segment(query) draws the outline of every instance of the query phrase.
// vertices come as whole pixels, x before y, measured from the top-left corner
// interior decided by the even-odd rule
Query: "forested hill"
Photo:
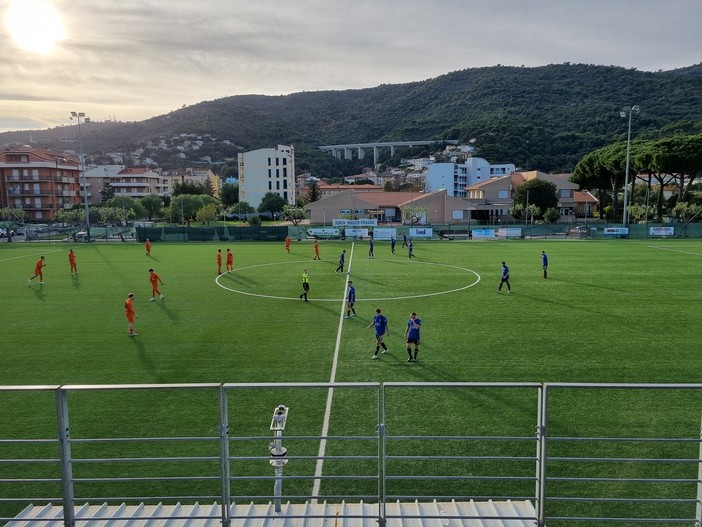
[[[632,131],[635,137],[658,135],[661,129],[697,129],[702,123],[702,78],[699,65],[666,72],[646,72],[618,67],[566,63],[533,68],[498,66],[461,70],[428,80],[356,90],[305,92],[281,96],[242,95],[204,102],[138,123],[109,124],[91,123],[83,130],[86,151],[115,150],[138,147],[150,140],[182,134],[210,134],[248,149],[290,144],[300,147],[359,142],[445,139],[474,140],[482,156],[493,162],[512,162],[519,166],[547,171],[570,171],[583,155],[595,148],[626,137],[627,121],[619,116],[623,106],[640,105],[642,111],[634,117]],[[56,142],[63,135],[74,139],[75,131],[67,127],[32,133],[34,140]],[[0,134],[0,144],[18,140],[16,133]]]

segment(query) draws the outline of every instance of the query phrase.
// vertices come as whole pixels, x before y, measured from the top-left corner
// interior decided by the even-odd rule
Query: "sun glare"
[[[55,44],[65,38],[65,31],[61,17],[55,8],[44,0],[13,0],[7,16],[7,27],[14,41],[19,47],[28,51],[46,56],[51,55]]]

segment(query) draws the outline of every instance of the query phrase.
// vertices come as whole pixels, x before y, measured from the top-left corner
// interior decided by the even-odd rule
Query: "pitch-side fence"
[[[0,402],[13,418],[0,427],[0,521],[9,521],[28,504],[61,503],[66,527],[84,523],[74,511],[82,503],[215,501],[219,502],[223,527],[237,519],[228,503],[262,503],[336,501],[377,503],[376,519],[383,525],[392,519],[385,505],[396,501],[529,500],[534,505],[536,526],[593,522],[702,525],[702,384],[480,383],[389,383],[296,383],[18,386],[0,386]],[[320,435],[322,415],[330,390],[333,395],[330,428],[335,434]],[[204,434],[188,435],[194,423],[205,422]],[[142,423],[149,434],[123,436],[123,429],[140,430]],[[252,415],[261,413],[263,407],[265,426],[252,425]],[[166,392],[167,408],[149,406]],[[197,410],[194,399],[211,405],[212,412]],[[36,436],[54,427],[56,435]],[[442,515],[441,521],[466,518]],[[304,516],[315,515],[312,507]]]

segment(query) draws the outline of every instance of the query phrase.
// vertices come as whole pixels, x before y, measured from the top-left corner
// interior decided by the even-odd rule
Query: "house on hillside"
[[[358,191],[349,189],[328,196],[314,202],[308,203],[305,207],[309,214],[311,224],[317,224],[326,225],[331,223],[334,218],[338,218],[344,215],[352,214],[359,218],[367,218],[376,219],[380,222],[407,222],[406,213],[408,209],[425,209],[427,213],[421,214],[419,224],[445,224],[454,221],[463,221],[465,216],[467,207],[465,201],[448,195],[445,189],[429,193],[405,192],[385,192],[379,189]]]
[[[508,175],[489,179],[466,187],[466,199],[469,205],[471,219],[491,224],[514,221],[507,211],[513,206],[512,193],[516,187],[530,180],[537,179],[548,181],[556,185],[556,191],[559,199],[557,207],[560,215],[565,218],[584,214],[596,210],[599,202],[590,192],[581,192],[578,185],[561,176],[548,174],[538,171],[516,172]]]

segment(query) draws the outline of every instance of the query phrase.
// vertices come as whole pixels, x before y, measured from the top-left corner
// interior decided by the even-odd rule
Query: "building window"
[[[276,169],[276,178],[279,178],[280,176],[280,170],[278,169]]]
[[[560,197],[565,198],[571,197],[571,190],[569,189],[561,189],[560,192]]]
[[[271,166],[272,162],[271,164],[271,159],[272,158],[268,157],[268,166]]]
[[[509,195],[508,197],[509,192],[506,190],[501,190],[499,191],[498,192],[498,198],[501,199],[508,199]]]
[[[268,169],[268,177],[271,178],[272,176],[272,170],[270,169]]]
[[[279,166],[280,162],[280,158],[276,157],[276,166]]]
[[[287,191],[285,191],[283,196],[286,201],[288,201],[288,195]]]
[[[276,190],[279,191],[280,189],[280,181],[276,181]]]
[[[283,177],[287,177],[287,167],[284,167],[283,170]]]
[[[269,181],[268,184],[268,190],[271,191],[272,189],[272,181]]]
[[[287,179],[284,179],[283,182],[283,188],[286,189],[288,188]]]

